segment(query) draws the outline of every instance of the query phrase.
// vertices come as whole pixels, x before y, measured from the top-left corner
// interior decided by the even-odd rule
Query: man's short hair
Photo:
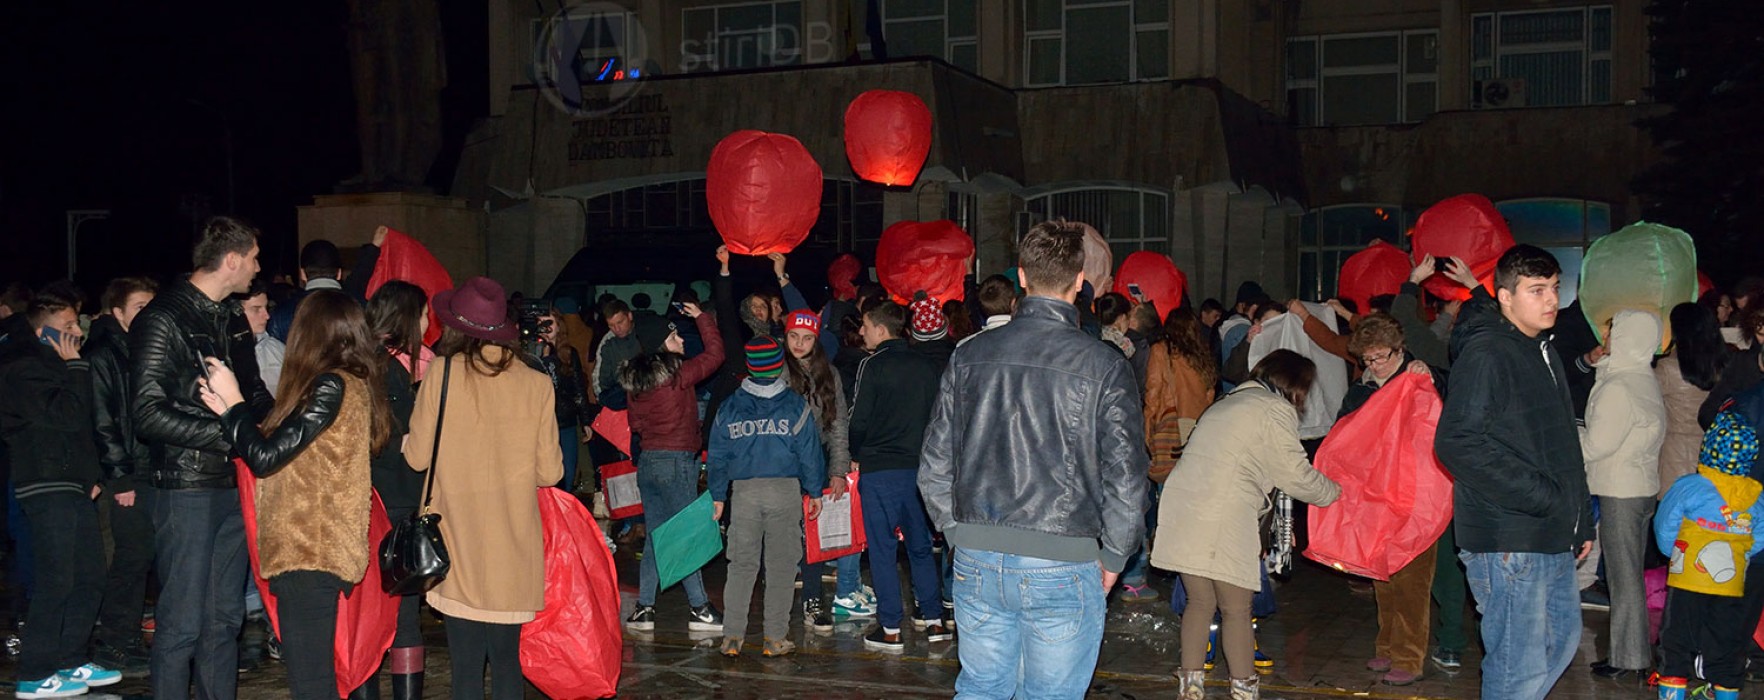
[[[1019,246],[1019,269],[1026,288],[1036,293],[1063,292],[1072,289],[1084,266],[1085,256],[1083,244],[1085,236],[1083,224],[1057,219],[1037,224],[1032,227]]]
[[[883,301],[871,307],[864,312],[864,318],[874,324],[883,327],[893,338],[904,338],[906,333],[907,317],[906,308],[892,301]]]
[[[1199,313],[1214,312],[1219,313],[1223,315],[1225,310],[1221,302],[1214,298],[1207,298],[1199,305]]]
[[[112,309],[123,307],[127,302],[128,298],[134,294],[142,292],[157,293],[157,284],[149,278],[137,276],[128,276],[114,279],[109,283],[100,298],[102,307],[99,312],[108,312]]]
[[[1556,258],[1547,251],[1529,244],[1519,244],[1508,250],[1500,257],[1496,267],[1495,280],[1497,289],[1504,289],[1510,292],[1516,292],[1520,277],[1543,278],[1550,278],[1561,274],[1561,267]]]
[[[200,271],[211,272],[218,270],[226,254],[247,255],[257,244],[259,233],[256,228],[239,219],[227,216],[214,216],[206,221],[192,255],[193,268]]]
[[[318,239],[309,242],[302,248],[299,261],[301,269],[309,280],[317,278],[337,278],[343,265],[341,255],[336,245],[326,239]]]
[[[613,297],[613,299],[603,302],[600,309],[603,320],[609,320],[618,315],[622,314],[631,313],[631,308],[622,300]]]
[[[1017,297],[1016,285],[1004,275],[994,274],[984,279],[978,286],[978,304],[983,314],[987,317],[1012,314]]]
[[[34,326],[41,325],[48,316],[70,308],[77,314],[84,301],[84,296],[80,289],[70,281],[63,280],[51,284],[36,292],[32,297],[26,312],[28,321]]]
[[[6,285],[4,291],[0,293],[0,306],[8,307],[13,313],[23,313],[28,310],[31,295],[29,287],[22,283],[14,281]]]

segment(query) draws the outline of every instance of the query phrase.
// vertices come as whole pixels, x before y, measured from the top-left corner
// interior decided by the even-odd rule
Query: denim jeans
[[[1143,540],[1141,548],[1129,558],[1126,566],[1118,580],[1120,585],[1139,587],[1146,585],[1148,570],[1148,557],[1151,544],[1149,537]],[[1161,494],[1162,484],[1151,482],[1147,491],[1147,507],[1145,513],[1146,534],[1155,532],[1157,524],[1157,510],[1158,500]]]
[[[100,499],[108,502],[110,528],[114,545],[114,553],[106,575],[96,637],[112,647],[122,647],[141,643],[140,624],[144,608],[147,582],[154,558],[154,543],[152,519],[143,494],[151,487],[136,486],[137,499],[134,506],[120,506],[108,492]]]
[[[861,584],[861,554],[855,553],[824,562],[808,563],[805,556],[804,562],[801,566],[802,586],[802,600],[823,598],[825,592],[821,576],[824,567],[830,564],[836,568],[836,578],[835,597],[845,597],[857,592]]]
[[[658,592],[659,577],[656,566],[653,539],[655,529],[693,502],[698,495],[697,487],[700,470],[695,454],[682,451],[644,450],[638,459],[638,484],[644,509],[643,516],[646,527],[651,536],[645,538],[643,557],[640,567],[639,605],[653,606]],[[689,603],[694,608],[708,603],[700,572],[693,572],[683,580]]]
[[[961,670],[955,685],[956,698],[1018,699],[1083,697],[1089,686],[1100,651],[1106,608],[1100,568],[1096,562],[1064,562],[957,547],[954,562],[956,628],[962,633],[958,648]]]
[[[309,570],[286,572],[269,580],[269,588],[277,598],[283,663],[287,671],[290,696],[293,700],[326,700],[337,697],[334,651],[340,594],[350,586],[332,573]]]
[[[40,681],[60,670],[76,668],[89,661],[87,644],[99,610],[103,572],[103,555],[96,510],[90,499],[78,492],[52,492],[19,499],[34,546],[34,566],[37,586],[22,630],[18,670],[20,681]]]
[[[1567,552],[1552,554],[1512,552],[1498,553],[1464,552],[1460,555],[1466,565],[1467,581],[1482,616],[1482,637],[1486,652],[1482,664],[1482,697],[1517,700],[1544,699],[1571,662],[1579,644],[1582,623],[1575,577],[1575,556]]]
[[[566,426],[560,426],[559,433],[560,447],[562,454],[564,475],[558,487],[569,493],[574,493],[581,439],[578,425],[573,424]]]
[[[153,696],[161,698],[190,698],[193,674],[197,700],[230,700],[236,696],[238,672],[238,637],[244,614],[243,588],[249,568],[239,496],[237,489],[153,489],[150,506],[156,531],[156,571],[162,585],[155,609],[156,631],[151,650]]]
[[[911,583],[920,619],[936,620],[942,617],[940,590],[941,577],[931,551],[931,528],[917,487],[916,470],[867,471],[859,481],[868,553],[877,600],[877,620],[883,628],[899,629],[905,613],[898,566],[898,546],[905,545],[911,570]],[[893,534],[898,527],[905,542],[897,541]]]

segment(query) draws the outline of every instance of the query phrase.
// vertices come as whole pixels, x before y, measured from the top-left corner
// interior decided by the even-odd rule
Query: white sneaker
[[[833,602],[833,612],[835,616],[850,618],[867,618],[874,617],[876,611],[873,605],[862,599],[861,594],[855,593],[850,596],[836,598]]]
[[[90,691],[85,682],[65,677],[57,673],[39,681],[22,681],[17,683],[15,694],[16,698],[58,698],[85,695]]]

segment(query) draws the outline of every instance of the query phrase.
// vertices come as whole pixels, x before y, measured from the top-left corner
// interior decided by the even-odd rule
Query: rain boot
[[[1663,676],[1658,680],[1659,700],[1687,700],[1687,679],[1683,677],[1669,677]]]
[[[348,696],[348,700],[380,700],[380,690],[379,685],[378,674],[366,680],[363,684],[352,691]]]
[[[1217,652],[1217,645],[1219,633],[1219,624],[1216,622],[1209,626],[1210,628],[1204,665],[1204,671],[1212,671],[1215,665],[1215,656]]]
[[[1714,700],[1739,700],[1739,689],[1735,688],[1730,688],[1716,684],[1710,686],[1713,690],[1713,696]]]
[[[1259,700],[1259,676],[1252,676],[1246,679],[1230,679],[1230,700]]]
[[[1205,693],[1205,671],[1178,669],[1175,674],[1178,684],[1178,700],[1203,700]]]
[[[388,667],[391,675],[392,700],[421,700],[424,686],[424,646],[394,648],[390,650]]]
[[[1274,664],[1273,659],[1262,652],[1259,646],[1259,618],[1252,618],[1252,641],[1254,653],[1253,664],[1259,674],[1271,674]]]

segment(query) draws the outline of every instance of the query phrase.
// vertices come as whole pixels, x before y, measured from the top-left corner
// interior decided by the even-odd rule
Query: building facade
[[[869,254],[885,226],[901,220],[953,219],[975,237],[981,274],[1008,268],[1018,235],[1035,221],[1060,216],[1095,224],[1119,258],[1136,249],[1168,253],[1188,274],[1193,298],[1226,297],[1241,280],[1256,279],[1273,293],[1317,298],[1331,295],[1340,259],[1376,239],[1403,245],[1405,228],[1424,207],[1456,193],[1481,192],[1502,205],[1520,238],[1569,254],[1637,215],[1627,181],[1656,156],[1633,122],[1656,108],[1647,101],[1646,21],[1642,0],[1610,0],[1601,4],[1527,0],[598,0],[564,8],[491,0],[491,115],[468,140],[452,191],[488,211],[487,269],[530,293],[543,292],[578,248],[641,256],[715,240],[703,200],[705,162],[717,141],[739,128],[781,132],[799,138],[824,169],[823,212],[808,247]],[[931,107],[935,124],[931,154],[915,186],[887,188],[857,180],[843,154],[841,118],[852,97],[875,88],[913,91]]]

